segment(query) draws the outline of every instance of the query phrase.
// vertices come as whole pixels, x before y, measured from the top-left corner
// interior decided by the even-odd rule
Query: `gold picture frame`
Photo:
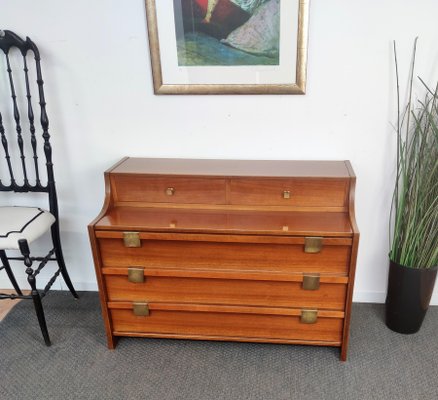
[[[305,94],[306,90],[309,14],[310,0],[289,0],[285,3],[288,7],[295,1],[297,9],[294,14],[297,19],[294,25],[290,25],[287,29],[293,29],[294,36],[291,42],[294,46],[290,46],[286,49],[291,55],[282,66],[282,61],[278,61],[278,67],[264,66],[263,68],[250,66],[244,67],[200,67],[203,69],[178,65],[174,55],[162,55],[175,47],[166,42],[166,46],[161,45],[160,40],[170,42],[172,39],[169,27],[170,13],[174,13],[174,6],[177,0],[145,0],[146,12],[153,80],[154,94],[172,94],[176,95],[193,94],[203,95],[214,94]],[[187,76],[199,76],[199,72],[193,72],[193,69],[209,72],[210,68],[215,77],[219,76],[221,82],[211,82],[206,78],[199,82],[193,82]],[[254,82],[247,82],[241,83],[234,80],[233,70],[241,73],[242,69],[246,70],[245,75],[251,77],[252,67],[254,71]],[[278,81],[276,74],[276,68],[282,71],[285,76],[293,70],[288,77],[289,81]],[[258,81],[260,74],[259,70],[273,78],[272,82],[268,79],[262,82]],[[279,41],[283,40],[282,35],[288,37],[283,31],[283,27],[289,25],[282,22],[279,37]],[[178,79],[166,78],[167,71],[178,71],[174,74]],[[228,82],[226,76],[232,76],[233,79]],[[180,74],[184,81],[178,81]],[[157,4],[162,8],[157,10]],[[289,63],[293,68],[288,69]],[[163,31],[159,30],[163,25]]]

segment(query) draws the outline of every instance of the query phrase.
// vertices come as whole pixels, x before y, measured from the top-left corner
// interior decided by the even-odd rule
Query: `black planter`
[[[437,267],[427,269],[423,268],[410,268],[390,261],[389,275],[388,280],[388,289],[386,301],[386,325],[392,330],[399,333],[410,334],[415,333],[420,329],[431,299],[437,272]]]

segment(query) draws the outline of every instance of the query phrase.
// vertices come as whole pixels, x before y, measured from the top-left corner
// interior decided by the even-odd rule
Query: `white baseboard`
[[[382,292],[360,291],[355,291],[353,297],[353,302],[362,303],[385,303],[386,299],[386,292]],[[438,306],[438,280],[433,294],[431,298],[430,305],[434,306]]]
[[[383,303],[385,302],[386,294],[385,292],[374,292],[366,291],[368,292],[360,291],[355,291],[353,295],[353,302],[362,303]]]

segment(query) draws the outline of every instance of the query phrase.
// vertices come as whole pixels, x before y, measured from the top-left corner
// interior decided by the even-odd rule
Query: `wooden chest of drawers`
[[[283,343],[334,346],[341,347],[341,359],[346,360],[352,294],[359,235],[354,218],[354,197],[355,177],[348,161],[252,161],[145,159],[125,158],[105,173],[106,197],[102,212],[89,226],[89,230],[109,348],[114,348],[117,337],[128,336]]]

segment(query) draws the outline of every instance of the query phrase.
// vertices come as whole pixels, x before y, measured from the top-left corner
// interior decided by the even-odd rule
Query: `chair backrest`
[[[34,42],[28,37],[24,40],[14,33],[8,30],[0,31],[0,48],[4,54],[4,62],[0,64],[0,77],[4,78],[2,86],[0,80],[0,130],[1,140],[0,153],[3,153],[4,161],[1,165],[0,169],[6,169],[0,176],[0,192],[44,192],[48,193],[50,211],[58,218],[58,209],[52,159],[52,151],[48,129],[49,121],[47,116],[39,51]],[[35,96],[38,100],[40,112],[40,123],[42,130],[42,140],[36,133],[39,128],[35,122],[32,90],[36,91]],[[16,63],[12,63],[10,55],[12,49],[18,49],[18,60],[22,59],[19,66],[15,67]],[[43,153],[45,160],[44,166],[39,165]],[[5,116],[5,112],[9,113],[8,125]],[[18,93],[18,88],[22,89],[23,94]],[[33,53],[34,62],[30,59]],[[27,126],[23,133],[23,125]]]

